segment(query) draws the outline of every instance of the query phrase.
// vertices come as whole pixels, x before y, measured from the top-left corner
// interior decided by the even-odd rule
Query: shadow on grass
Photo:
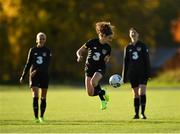
[[[43,123],[35,123],[34,121],[30,120],[1,120],[0,123],[1,127],[3,125],[116,125],[133,124],[164,124],[168,123],[175,124],[179,124],[180,126],[180,121],[166,120],[142,120],[138,119],[140,120],[79,120],[71,121],[63,120],[65,121],[61,120],[47,120]]]

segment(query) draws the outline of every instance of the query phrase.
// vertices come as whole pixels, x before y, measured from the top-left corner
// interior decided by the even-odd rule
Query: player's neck
[[[102,44],[107,44],[109,43],[103,40],[104,39],[99,39],[100,44],[104,45]]]
[[[37,44],[38,49],[39,48],[44,47],[44,44]]]
[[[131,41],[134,46],[138,41],[138,39],[132,39]]]

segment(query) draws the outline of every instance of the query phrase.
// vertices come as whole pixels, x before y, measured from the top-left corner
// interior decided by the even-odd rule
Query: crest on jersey
[[[137,47],[137,51],[141,51],[141,47]]]
[[[107,50],[103,49],[102,48],[102,53],[105,55],[107,52]]]
[[[46,57],[47,55],[46,51],[45,53],[44,51],[43,56]]]
[[[34,53],[34,55],[37,55],[37,53]]]
[[[93,47],[93,49],[97,49],[97,47]]]
[[[102,71],[102,69],[98,69],[98,71]]]
[[[129,49],[129,52],[132,52],[132,49]]]

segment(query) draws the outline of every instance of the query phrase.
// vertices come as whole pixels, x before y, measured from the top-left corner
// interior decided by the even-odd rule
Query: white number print
[[[43,57],[42,56],[38,56],[36,62],[38,64],[42,64],[43,62]]]
[[[139,57],[137,52],[136,51],[132,53],[132,58],[133,60],[137,60]]]
[[[93,53],[96,55],[93,55],[93,60],[98,61],[100,59],[100,55],[102,55],[98,52]]]

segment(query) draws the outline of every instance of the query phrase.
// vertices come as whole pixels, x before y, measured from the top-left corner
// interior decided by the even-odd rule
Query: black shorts
[[[142,75],[134,74],[135,75],[131,74],[133,75],[129,76],[129,78],[131,85],[132,88],[139,87],[139,85],[143,85],[141,84],[146,85],[147,85],[147,83],[148,79]]]
[[[39,73],[35,74],[33,77],[31,76],[30,75],[29,82],[30,87],[36,87],[43,88],[47,89],[49,84],[49,75],[46,73]]]
[[[103,68],[94,68],[87,65],[85,67],[85,75],[89,77],[93,77],[94,73],[97,72],[101,73],[103,77],[105,73],[105,69]]]

